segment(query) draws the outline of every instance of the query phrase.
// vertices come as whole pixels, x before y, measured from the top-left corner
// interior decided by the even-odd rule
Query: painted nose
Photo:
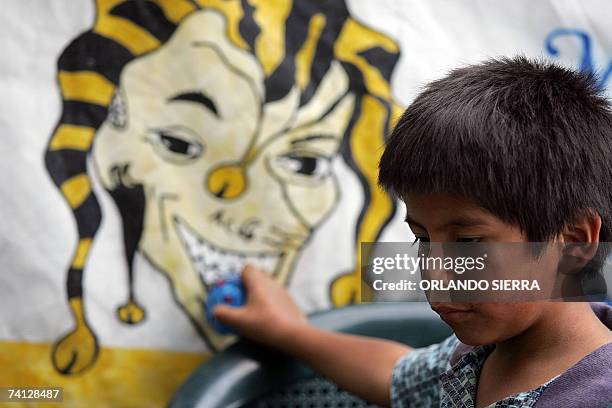
[[[238,197],[245,191],[246,185],[246,176],[244,167],[237,165],[223,165],[216,168],[209,173],[207,180],[207,187],[210,193],[219,198],[228,199],[232,199]]]

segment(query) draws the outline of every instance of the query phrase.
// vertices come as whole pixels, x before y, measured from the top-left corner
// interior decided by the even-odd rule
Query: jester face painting
[[[131,63],[125,68],[109,116],[94,139],[93,158],[105,187],[110,190],[122,186],[141,185],[145,193],[144,224],[140,247],[148,259],[159,269],[166,272],[173,283],[177,299],[214,345],[222,342],[205,323],[202,304],[211,285],[241,270],[247,261],[286,281],[297,252],[324,217],[332,210],[338,194],[337,178],[331,173],[331,160],[337,151],[354,109],[354,96],[348,93],[348,77],[337,63],[330,68],[318,94],[300,109],[298,87],[273,104],[265,104],[262,68],[252,55],[233,46],[224,34],[224,21],[220,13],[203,11],[187,18],[164,47]],[[206,75],[184,69],[186,65],[206,67]]]
[[[184,14],[164,43],[128,61],[118,71],[109,94],[105,118],[96,126],[86,151],[97,179],[114,200],[123,221],[123,235],[129,271],[130,299],[118,309],[119,320],[134,325],[145,320],[145,309],[131,289],[134,253],[139,253],[169,280],[175,299],[211,350],[223,348],[231,338],[217,334],[206,321],[204,304],[212,286],[241,271],[246,262],[258,266],[285,284],[289,282],[298,254],[317,227],[332,214],[339,197],[339,181],[332,168],[334,157],[343,156],[364,181],[369,201],[362,212],[363,221],[375,225],[365,231],[374,239],[394,211],[394,204],[373,186],[376,157],[372,158],[371,146],[381,146],[391,115],[387,77],[398,56],[393,41],[362,26],[335,10],[318,10],[301,29],[303,37],[295,52],[275,57],[257,40],[265,37],[264,29],[247,36],[246,12],[251,11],[254,25],[267,10],[247,9],[241,22],[225,8],[209,5]],[[68,276],[69,299],[77,327],[57,342],[52,360],[59,371],[69,375],[87,369],[96,359],[98,344],[84,314],[81,280],[89,242],[85,227],[79,229],[81,237]],[[87,174],[53,178],[69,201],[79,223],[83,211],[95,197],[82,197],[79,204],[65,184]],[[331,289],[332,303],[343,304],[343,294],[355,289],[355,272],[340,276]],[[362,35],[361,49],[350,50],[351,37],[342,40],[343,30],[352,30],[344,36]],[[54,137],[65,141],[71,125],[61,123]],[[387,67],[373,67],[370,60],[377,54]],[[59,142],[52,139],[46,160],[49,168],[50,158]],[[297,37],[284,22],[279,27],[287,30],[285,42]],[[285,18],[291,18],[292,8],[288,1]],[[371,140],[356,148],[358,137]],[[335,37],[327,38],[332,25]],[[362,149],[361,159],[354,151]]]

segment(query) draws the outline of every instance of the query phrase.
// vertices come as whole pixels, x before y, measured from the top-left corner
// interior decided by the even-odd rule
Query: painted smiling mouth
[[[240,273],[246,264],[250,264],[263,270],[269,273],[273,273],[282,256],[282,252],[274,251],[255,251],[249,252],[224,249],[214,245],[203,238],[183,220],[178,217],[174,217],[174,221],[175,227],[185,247],[196,272],[199,273],[205,285],[209,287],[215,283]]]

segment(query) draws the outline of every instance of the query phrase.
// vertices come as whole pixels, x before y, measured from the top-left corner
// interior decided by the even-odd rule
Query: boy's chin
[[[460,342],[466,345],[477,347],[475,346],[482,346],[492,344],[496,343],[494,341],[488,342],[483,341],[483,340],[480,336],[476,336],[472,334],[470,335],[461,335],[456,332],[455,333]]]
[[[486,329],[472,327],[459,325],[450,325],[454,333],[461,343],[471,346],[479,346],[495,344],[502,340],[499,337],[496,333],[487,333]]]

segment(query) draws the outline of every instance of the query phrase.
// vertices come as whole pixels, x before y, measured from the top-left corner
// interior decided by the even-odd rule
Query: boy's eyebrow
[[[462,216],[451,219],[438,228],[443,229],[451,226],[456,227],[469,227],[485,225],[486,223],[482,220],[478,218],[474,217],[465,216]],[[418,227],[423,229],[427,229],[408,215],[406,215],[405,220],[407,223]]]
[[[409,224],[412,225],[416,226],[424,230],[426,230],[426,228],[419,223],[417,222],[408,215],[407,214],[404,221]]]

